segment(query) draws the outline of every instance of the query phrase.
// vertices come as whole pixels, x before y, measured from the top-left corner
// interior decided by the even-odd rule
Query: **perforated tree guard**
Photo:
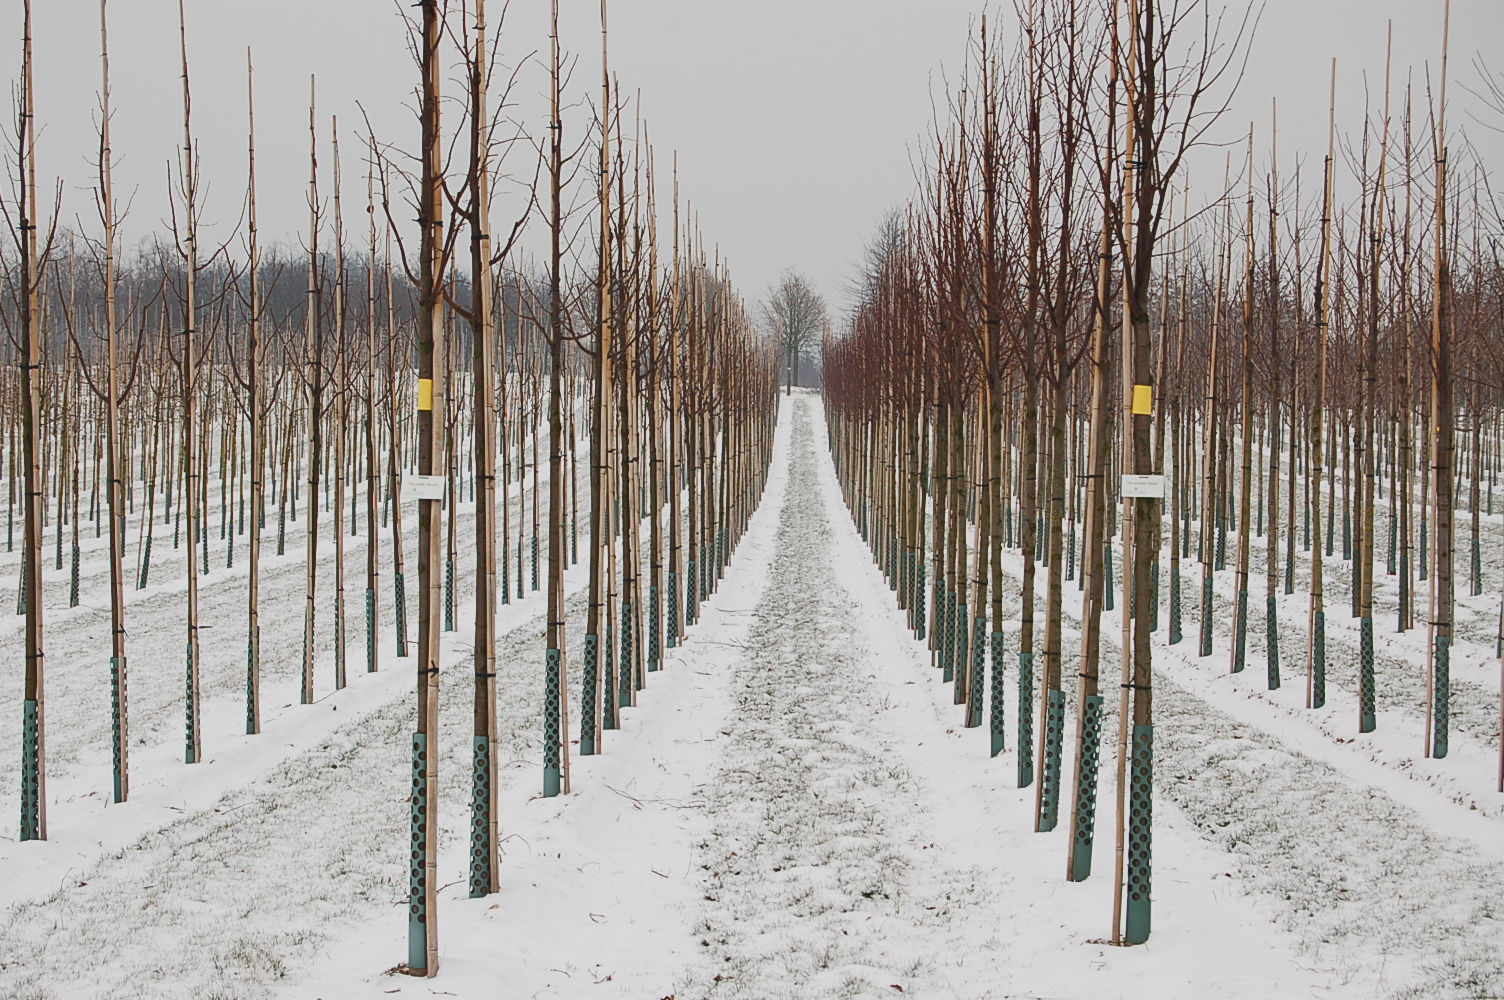
[[[373,589],[367,588],[365,592],[367,672],[377,672],[377,648],[376,594]]]
[[[617,677],[615,666],[614,625],[608,621],[602,643],[606,655],[603,666],[602,675],[602,729],[612,730],[617,728],[617,713],[618,705],[616,689],[617,685]]]
[[[1266,598],[1266,657],[1268,690],[1277,690],[1281,687],[1279,637],[1276,597],[1270,596]]]
[[[1240,589],[1237,598],[1237,610],[1236,625],[1234,637],[1234,657],[1231,672],[1238,673],[1245,669],[1246,661],[1247,624],[1248,592],[1244,589]]]
[[[1151,927],[1153,754],[1153,726],[1134,726],[1132,732],[1132,754],[1130,760],[1130,800],[1129,804],[1125,939],[1129,944],[1143,943],[1148,939]]]
[[[473,766],[472,771],[469,894],[472,899],[494,892],[494,874],[491,861],[491,821],[493,805],[490,790],[491,751],[489,737],[479,734],[473,737]]]
[[[1017,786],[1023,788],[1032,784],[1034,773],[1033,746],[1034,731],[1032,706],[1034,689],[1033,652],[1019,652],[1019,665],[1017,720],[1018,735],[1017,742]]]
[[[1204,657],[1212,655],[1213,651],[1213,629],[1212,624],[1213,596],[1212,580],[1208,576],[1203,582],[1203,588],[1201,607],[1201,644],[1200,655]]]
[[[906,548],[902,554],[899,567],[900,575],[899,583],[900,607],[905,610],[911,610],[913,603],[914,565],[914,553]]]
[[[1318,611],[1313,615],[1311,663],[1311,703],[1313,708],[1324,708],[1326,691],[1325,662],[1325,613]]]
[[[148,534],[143,547],[143,553],[137,589],[146,589],[148,582],[152,544],[152,536]],[[24,572],[20,593],[22,602],[24,601],[25,585]],[[18,609],[18,614],[23,613]]]
[[[190,641],[186,646],[185,697],[185,763],[196,763],[198,758],[198,741],[199,707],[197,703],[197,686],[195,682],[193,651],[193,645]]]
[[[917,624],[916,639],[923,641],[927,638],[926,617],[926,565],[922,558],[916,557],[917,565],[914,592],[915,605],[914,610],[914,619]]]
[[[501,588],[500,598],[503,605],[511,604],[511,593],[509,568],[511,564],[510,555],[510,546],[509,541],[504,533],[501,548],[501,571],[499,575]]]
[[[982,614],[977,616],[973,623],[970,683],[967,688],[968,698],[967,727],[978,727],[982,724],[984,703],[982,695],[985,685],[986,653],[986,615]]]
[[[956,593],[952,590],[947,590],[944,641],[941,663],[943,670],[942,680],[946,682],[953,682],[956,650],[958,645],[957,624],[957,602]]]
[[[1365,617],[1360,620],[1360,678],[1359,691],[1360,713],[1360,733],[1372,732],[1376,727],[1376,699],[1374,669],[1374,647],[1373,622],[1371,617]]]
[[[636,680],[634,676],[634,647],[633,606],[630,601],[623,601],[621,608],[620,666],[617,690],[620,708],[632,707]]]
[[[1151,564],[1150,575],[1150,591],[1149,628],[1152,633],[1159,630],[1161,573],[1157,556]]]
[[[1085,697],[1082,718],[1082,744],[1078,767],[1078,777],[1074,816],[1073,838],[1075,847],[1070,875],[1072,881],[1083,881],[1091,875],[1096,800],[1100,760],[1100,751],[1103,699],[1099,694]]]
[[[561,650],[549,648],[546,652],[544,722],[544,796],[557,796],[561,788],[561,706],[565,693],[562,688],[562,673]]]
[[[253,735],[259,732],[259,701],[257,679],[259,675],[259,623],[248,630],[247,641],[246,698],[246,735]]]
[[[1103,567],[1103,587],[1104,609],[1109,612],[1115,610],[1115,592],[1113,567],[1112,546],[1109,542],[1104,544]]]
[[[337,600],[332,613],[333,618],[335,642],[335,684],[336,690],[341,690],[346,686],[345,633],[342,600]]]
[[[991,750],[990,755],[994,757],[1004,751],[1006,742],[1005,735],[1006,725],[1004,679],[1004,633],[998,629],[991,633],[990,649],[991,660],[990,719]]]
[[[968,628],[969,611],[963,602],[957,609],[956,637],[957,641],[955,656],[955,684],[953,688],[953,704],[961,704],[964,700],[969,673],[970,639]]]
[[[1443,634],[1436,637],[1434,654],[1433,707],[1433,735],[1432,756],[1438,758],[1445,758],[1448,752],[1449,729],[1450,659],[1449,636]]]
[[[41,771],[39,729],[39,708],[37,700],[23,700],[23,723],[20,840],[25,841],[40,839]]]
[[[126,801],[127,779],[124,766],[125,758],[125,734],[126,704],[125,673],[123,659],[111,656],[110,661],[113,798],[116,803]]]
[[[1183,633],[1181,581],[1179,571],[1172,571],[1170,577],[1169,626],[1169,641],[1171,645],[1177,644],[1183,640]]]
[[[394,578],[394,607],[397,657],[407,657],[407,631],[406,608],[405,577],[403,573],[397,572]]]
[[[1427,567],[1429,566],[1428,547],[1429,532],[1426,514],[1427,507],[1423,504],[1419,535],[1419,560],[1418,564],[1419,578],[1422,582],[1427,580]]]
[[[454,591],[455,568],[452,560],[446,560],[445,567],[443,602],[444,631],[456,631]]]
[[[1044,756],[1042,771],[1042,791],[1039,821],[1039,832],[1047,832],[1055,829],[1058,823],[1064,719],[1064,691],[1050,690],[1047,695],[1044,741]]]
[[[668,583],[668,598],[666,612],[666,644],[669,649],[678,647],[679,631],[679,600],[680,590],[677,570],[670,570],[667,575]]]
[[[660,599],[659,588],[654,585],[649,585],[647,654],[648,658],[647,667],[648,672],[655,672],[659,669],[661,657],[660,638]]]
[[[409,895],[409,969],[422,971],[427,968],[428,921],[426,868],[429,848],[427,825],[428,791],[427,762],[428,734],[414,733],[412,748],[412,794],[410,804],[410,819],[411,837]]]
[[[596,754],[597,734],[596,710],[599,685],[598,656],[598,635],[588,633],[584,638],[582,657],[582,709],[580,751],[583,756]]]

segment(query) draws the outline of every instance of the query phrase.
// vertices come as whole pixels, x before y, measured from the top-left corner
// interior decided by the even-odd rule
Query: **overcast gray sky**
[[[614,0],[611,11],[613,65],[627,94],[639,90],[664,175],[671,150],[680,153],[682,191],[695,204],[705,235],[719,244],[745,294],[757,298],[786,266],[803,268],[840,309],[845,287],[878,218],[914,193],[913,157],[923,145],[942,71],[958,69],[980,0]],[[329,115],[340,116],[347,193],[363,199],[359,101],[383,138],[413,146],[416,126],[407,108],[414,76],[396,7],[387,0],[187,0],[196,130],[208,187],[207,234],[228,240],[239,217],[245,178],[245,52],[256,52],[260,220],[265,237],[293,241],[306,222],[309,75],[318,73],[321,164],[327,172]],[[1382,84],[1386,20],[1394,19],[1396,80],[1440,55],[1442,0],[1269,0],[1239,97],[1220,131],[1230,141],[1245,133],[1251,118],[1266,130],[1271,98],[1279,98],[1281,159],[1324,153],[1329,60],[1339,58],[1339,126],[1357,127],[1365,75],[1376,96]],[[175,0],[111,0],[117,188],[135,197],[127,238],[166,228],[166,166],[182,141]],[[94,122],[99,76],[98,0],[34,0],[41,170],[66,182],[64,215],[93,227]],[[1475,84],[1474,56],[1504,43],[1504,1],[1453,0],[1453,80]],[[598,92],[599,25],[597,0],[564,0],[563,44],[581,56],[574,92]],[[502,58],[514,62],[547,49],[547,0],[514,0],[503,36]],[[545,81],[541,60],[521,77],[516,114],[534,133],[543,134]],[[1480,102],[1455,85],[1452,122],[1466,129],[1490,163],[1498,162],[1504,142],[1468,118]],[[20,54],[20,0],[4,0],[0,74],[14,80]],[[588,125],[579,109],[564,125],[577,138]],[[503,196],[498,218],[517,208]]]

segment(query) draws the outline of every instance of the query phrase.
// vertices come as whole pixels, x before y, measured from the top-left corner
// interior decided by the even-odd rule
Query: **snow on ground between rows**
[[[1008,752],[989,761],[986,730],[968,730],[922,643],[914,641],[841,500],[829,459],[820,461],[820,479],[837,540],[835,574],[851,591],[860,610],[850,628],[870,649],[865,665],[884,708],[879,718],[897,758],[922,779],[924,814],[911,819],[930,841],[929,856],[956,870],[968,865],[995,886],[994,896],[980,912],[955,911],[958,945],[935,956],[944,985],[928,994],[939,997],[1181,998],[1368,997],[1366,989],[1346,987],[1332,969],[1315,968],[1297,952],[1296,942],[1271,924],[1267,907],[1250,898],[1227,877],[1228,856],[1203,839],[1181,813],[1157,796],[1155,806],[1154,934],[1145,946],[1125,949],[1103,944],[1111,930],[1112,777],[1115,755],[1104,745],[1097,813],[1096,862],[1093,877],[1079,884],[1065,881],[1067,821],[1050,834],[1032,833],[1036,789],[1015,789],[1011,721]],[[990,939],[979,929],[992,925]]]
[[[182,580],[155,583],[131,604],[133,789],[129,804],[108,805],[108,713],[101,722],[98,692],[104,684],[89,640],[99,621],[87,589],[79,612],[50,620],[50,670],[49,841],[22,843],[0,834],[0,997],[25,999],[266,997],[271,984],[304,971],[328,934],[406,892],[402,853],[406,816],[404,755],[412,712],[412,661],[395,658],[389,603],[383,608],[382,673],[366,674],[358,640],[351,643],[350,686],[333,691],[330,653],[317,656],[314,706],[296,705],[296,666],[304,580],[295,531],[286,557],[268,557],[263,575],[263,735],[243,736],[243,636],[212,630],[210,643],[239,644],[238,664],[222,654],[206,664],[204,686],[207,760],[184,766],[181,755],[181,682],[179,668],[164,670],[181,633],[181,605],[165,598]],[[543,599],[536,593],[500,609],[501,661],[530,678],[543,653],[521,648],[541,642]],[[229,621],[244,610],[244,570],[218,570],[204,580],[204,609]],[[462,672],[448,671],[444,679],[446,703],[466,705],[444,720],[451,766],[468,747],[469,695]],[[541,725],[540,697],[503,701],[502,725],[509,736],[537,741]],[[467,659],[462,638],[445,636],[443,656],[452,667]],[[468,787],[468,758],[444,776]],[[456,601],[473,591],[468,573],[455,578]],[[566,592],[578,591],[584,573],[575,569],[566,579]],[[458,612],[473,618],[473,601]],[[169,558],[154,574],[174,568]]]
[[[702,623],[650,684],[601,758],[575,758],[574,794],[549,801],[536,797],[531,769],[507,793],[503,814],[508,840],[501,893],[484,900],[462,900],[462,883],[447,892],[440,920],[441,972],[429,982],[375,974],[401,952],[402,911],[330,945],[316,975],[282,991],[287,1000],[359,1000],[442,991],[460,997],[817,998],[913,995],[937,997],[1186,997],[1365,996],[1326,970],[1303,967],[1292,942],[1223,870],[1229,861],[1171,807],[1158,812],[1155,937],[1147,947],[1124,950],[1106,946],[1112,901],[1105,838],[1097,877],[1080,885],[1064,882],[1064,833],[1032,834],[1033,790],[1011,788],[1011,756],[988,761],[984,741],[954,725],[959,716],[921,644],[913,642],[839,499],[816,400],[801,394],[785,406],[768,494]]]
[[[442,858],[445,884],[439,909],[440,972],[434,981],[382,974],[406,954],[406,908],[396,907],[374,922],[329,943],[314,974],[283,989],[286,1000],[365,1000],[392,995],[428,997],[432,988],[461,998],[562,997],[661,997],[673,994],[675,979],[697,959],[693,925],[701,897],[700,844],[708,831],[701,790],[713,777],[723,730],[732,707],[726,677],[749,631],[752,612],[767,581],[787,476],[790,420],[782,419],[764,498],[730,563],[726,577],[680,648],[665,651],[663,670],[650,675],[636,707],[624,710],[621,729],[604,732],[604,754],[572,758],[572,793],[549,799],[540,796],[541,758],[505,775],[498,801],[504,852],[499,893],[482,899],[465,898],[465,843],[447,843]],[[571,714],[571,748],[577,750],[578,715]],[[445,810],[464,809],[464,802],[447,800]]]
[[[57,600],[67,587],[67,573],[46,562],[46,745],[48,841],[22,844],[11,829],[0,829],[0,908],[47,896],[105,856],[181,818],[212,808],[224,793],[265,777],[412,687],[411,660],[395,657],[390,531],[380,534],[385,593],[380,604],[380,672],[366,672],[364,638],[353,624],[346,624],[349,685],[336,692],[333,681],[334,545],[321,548],[313,706],[297,703],[306,575],[304,518],[288,525],[286,555],[275,556],[276,518],[266,528],[261,575],[261,734],[245,736],[246,559],[228,569],[218,563],[201,581],[201,725],[205,762],[190,766],[183,764],[184,551],[167,548],[171,526],[156,524],[158,547],[148,589],[127,588],[130,800],[119,805],[111,801],[108,578],[105,543],[87,537],[80,607],[69,609]],[[14,816],[19,808],[20,728],[0,726],[0,815]],[[504,632],[543,610],[536,593],[501,609],[497,623]],[[20,662],[23,618],[0,615],[0,646]],[[21,671],[0,674],[0,703],[20,702]],[[365,561],[365,531],[347,541],[347,573]],[[460,560],[473,552],[473,533],[464,530],[474,505],[460,511]],[[463,571],[456,576],[456,601],[473,591],[473,577]],[[322,514],[323,532],[342,530],[342,513]],[[415,532],[409,531],[406,546],[412,568]],[[515,510],[522,497],[514,485],[509,500]],[[577,588],[584,575],[576,570],[569,581]],[[16,562],[20,555],[8,552],[0,561]]]
[[[502,885],[493,897],[465,899],[468,769],[467,607],[458,611],[463,631],[446,638],[442,728],[440,974],[430,981],[384,973],[405,957],[406,732],[411,728],[410,660],[356,681],[322,704],[275,719],[265,737],[220,739],[222,764],[164,775],[167,782],[104,814],[133,828],[71,829],[68,804],[54,815],[57,843],[4,846],[0,871],[14,872],[20,856],[45,858],[37,884],[57,885],[66,850],[78,850],[77,878],[43,901],[34,887],[10,888],[0,932],[0,994],[63,1000],[188,997],[371,1000],[384,996],[701,998],[944,997],[1371,997],[1419,982],[1413,997],[1488,997],[1501,943],[1487,943],[1486,899],[1504,879],[1486,842],[1497,821],[1470,811],[1376,755],[1250,688],[1256,666],[1234,686],[1186,645],[1155,648],[1163,728],[1155,819],[1154,937],[1139,949],[1110,948],[1113,753],[1104,746],[1095,874],[1083,884],[1064,881],[1067,830],[1033,834],[1034,788],[1015,789],[1013,752],[988,760],[986,730],[966,730],[922,643],[914,641],[840,498],[817,396],[804,391],[784,400],[767,491],[716,595],[596,757],[574,759],[572,795],[541,798],[541,609],[536,598],[504,610],[500,656]],[[1009,645],[1007,714],[1012,741],[1016,647]],[[578,730],[578,670],[574,670],[570,732]],[[580,600],[569,611],[577,667]],[[1066,615],[1079,614],[1079,594],[1066,587]]]

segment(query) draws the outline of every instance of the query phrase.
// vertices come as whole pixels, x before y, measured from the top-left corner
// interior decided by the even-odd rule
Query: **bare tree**
[[[769,299],[763,306],[763,322],[776,336],[783,349],[787,371],[786,393],[790,393],[797,375],[800,358],[818,347],[827,323],[827,310],[825,300],[798,271],[792,268],[783,272],[777,285],[771,289]]]

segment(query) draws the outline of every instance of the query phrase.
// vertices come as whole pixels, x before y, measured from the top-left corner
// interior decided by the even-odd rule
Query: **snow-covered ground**
[[[503,609],[499,733],[509,749],[498,808],[505,842],[499,893],[466,899],[469,697],[466,629],[446,635],[441,744],[440,974],[426,981],[388,973],[406,955],[405,870],[407,735],[412,726],[411,663],[387,656],[382,674],[365,676],[354,635],[350,687],[304,707],[295,703],[298,616],[269,676],[265,735],[236,733],[242,582],[217,574],[225,624],[218,722],[205,765],[181,765],[178,637],[176,609],[153,618],[143,597],[132,635],[142,746],[132,803],[107,807],[108,719],[103,667],[53,653],[51,842],[0,846],[0,997],[377,999],[381,997],[560,998],[1050,997],[1054,998],[1495,997],[1504,995],[1504,813],[1491,781],[1499,730],[1484,709],[1499,692],[1480,638],[1471,640],[1450,758],[1424,760],[1416,727],[1414,633],[1382,647],[1380,731],[1357,737],[1345,623],[1334,613],[1329,708],[1307,711],[1298,675],[1301,595],[1284,600],[1287,685],[1264,691],[1261,614],[1252,616],[1248,672],[1229,678],[1223,653],[1198,659],[1189,599],[1184,644],[1156,647],[1155,933],[1145,947],[1111,948],[1110,850],[1087,882],[1065,882],[1066,828],[1033,834],[1034,790],[1013,788],[1013,656],[1008,657],[1010,752],[989,760],[986,730],[968,730],[922,643],[914,641],[839,498],[817,396],[804,392],[784,401],[769,488],[715,598],[595,757],[574,759],[572,795],[541,798],[542,610],[536,597]],[[80,658],[104,642],[107,614],[53,619]],[[289,539],[289,555],[264,586],[290,609],[300,605],[301,557]],[[1111,828],[1114,761],[1104,757],[1098,831]],[[579,597],[572,598],[570,635],[582,635]],[[1067,621],[1066,664],[1075,656],[1075,619]],[[1066,615],[1079,613],[1079,592],[1066,585]]]

